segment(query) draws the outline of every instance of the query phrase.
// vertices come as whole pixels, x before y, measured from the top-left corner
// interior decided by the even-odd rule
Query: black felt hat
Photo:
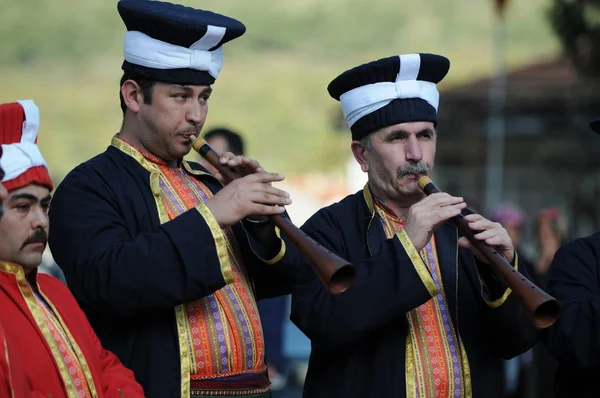
[[[351,130],[353,139],[358,140],[370,133],[384,127],[404,122],[419,121],[431,121],[437,126],[437,116],[439,96],[436,85],[449,73],[450,61],[443,56],[432,54],[405,54],[381,59],[358,66],[341,74],[328,85],[328,92],[335,99],[340,101],[346,119]]]
[[[244,34],[246,28],[241,22],[229,17],[211,12],[166,2],[143,0],[120,0],[117,5],[118,11],[127,29],[124,46],[124,62],[121,68],[127,72],[132,72],[152,80],[178,84],[207,85],[213,84],[221,69],[223,60],[222,45]]]

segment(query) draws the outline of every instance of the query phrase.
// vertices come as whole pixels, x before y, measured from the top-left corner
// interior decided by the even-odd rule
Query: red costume
[[[141,386],[135,381],[133,373],[124,367],[114,354],[103,349],[92,328],[67,287],[61,282],[53,277],[35,272],[26,278],[22,268],[17,265],[0,261],[0,306],[6,340],[11,342],[10,361],[17,357],[23,363],[18,368],[23,371],[30,384],[31,389],[45,397],[75,397],[79,396],[127,398],[144,396]],[[46,306],[38,300],[43,299],[55,317],[55,321],[49,321],[45,315]],[[48,323],[56,325],[55,331]]]

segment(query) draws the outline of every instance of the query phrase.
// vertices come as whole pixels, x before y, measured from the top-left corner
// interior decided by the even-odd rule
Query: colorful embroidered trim
[[[406,369],[407,397],[414,398],[442,397],[447,398],[465,398],[465,385],[463,370],[463,362],[461,354],[461,344],[458,340],[449,314],[439,266],[434,236],[422,250],[417,262],[424,263],[432,279],[436,293],[431,300],[412,310],[407,315],[409,330],[406,339]],[[388,208],[374,198],[374,205],[388,239],[396,235],[400,235],[404,223]],[[430,293],[432,289],[428,286]],[[415,259],[411,258],[414,264]]]

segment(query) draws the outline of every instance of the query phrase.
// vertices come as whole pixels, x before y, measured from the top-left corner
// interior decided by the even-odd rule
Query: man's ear
[[[125,104],[128,110],[134,113],[138,113],[140,109],[141,104],[143,103],[144,99],[142,90],[138,83],[133,80],[126,80],[121,87],[121,94],[123,98]]]
[[[358,140],[353,140],[351,144],[351,149],[354,156],[357,161],[360,165],[363,172],[368,172],[369,168],[367,160],[365,154],[366,150]]]

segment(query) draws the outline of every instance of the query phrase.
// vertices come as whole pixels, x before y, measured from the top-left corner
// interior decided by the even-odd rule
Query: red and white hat
[[[0,143],[2,147],[2,156],[0,160],[0,165],[5,173],[2,183],[8,191],[14,190],[33,183],[45,186],[52,191],[53,186],[47,165],[37,145],[37,140],[39,125],[39,109],[33,100],[22,100],[12,103],[0,104]]]

